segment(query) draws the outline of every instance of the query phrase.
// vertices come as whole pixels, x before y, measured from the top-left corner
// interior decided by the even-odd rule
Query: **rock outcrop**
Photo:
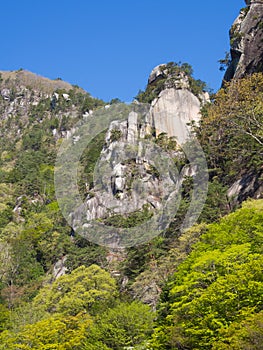
[[[83,111],[81,105],[74,96],[82,96],[83,103],[86,97],[92,99],[89,94],[79,87],[70,85],[70,84],[59,79],[52,80],[47,78],[42,77],[28,71],[22,70],[17,71],[0,71],[0,138],[8,138],[14,143],[18,141],[22,138],[25,131],[29,129],[34,125],[40,125],[46,120],[51,120],[55,116],[59,121],[56,126],[51,128],[53,135],[56,140],[61,137],[68,137],[72,131],[70,125],[67,126],[63,119],[74,120],[80,117],[84,118],[92,114],[92,110],[87,110]],[[70,93],[73,99],[70,98]]]
[[[157,66],[152,70],[148,79],[148,84],[152,84],[153,83],[158,79],[160,78],[164,78],[165,76],[164,70],[166,66],[166,64],[161,64]]]
[[[243,78],[247,75],[259,72],[263,72],[263,0],[245,0],[247,7],[241,9],[240,13],[234,22],[230,30],[231,58],[229,65],[224,76],[223,83],[230,80]],[[248,198],[261,198],[263,189],[262,180],[262,171],[258,173],[252,172],[244,174],[235,182],[231,186],[228,191],[228,196],[232,205],[240,204],[241,203]]]
[[[189,79],[186,73],[177,69],[173,69],[172,63],[168,64],[161,64],[155,67],[150,74],[148,81],[148,85],[152,85],[157,83],[158,81],[163,80],[164,80],[163,88],[166,89],[170,88],[181,89],[190,89]]]
[[[148,143],[145,143],[145,121],[142,125],[141,116],[137,112],[130,112],[126,121],[116,121],[112,122],[105,138],[105,144],[95,171],[95,176],[98,180],[92,190],[93,197],[88,196],[86,203],[87,209],[87,219],[91,220],[107,216],[107,214],[113,215],[118,214],[124,215],[142,209],[145,205],[151,208],[160,208],[162,197],[169,195],[169,185],[173,185],[169,178],[160,180],[157,171],[151,163],[151,150],[147,149]],[[140,182],[140,186],[137,187],[134,182],[134,178]],[[100,179],[106,175],[107,179],[102,183]],[[118,134],[118,139],[112,136]]]
[[[147,118],[147,123],[156,130],[156,136],[162,133],[166,133],[170,137],[176,137],[176,138],[180,144],[185,142],[190,132],[190,127],[189,125],[192,121],[197,123],[200,119],[200,100],[187,89],[180,89],[170,88],[162,91],[157,99],[153,101]]]
[[[262,171],[258,173],[253,173],[253,172],[245,174],[230,187],[227,193],[230,203],[234,206],[241,203],[247,199],[248,198],[253,198],[258,199],[263,197],[263,180],[262,182],[263,175],[263,171]]]
[[[64,256],[54,264],[53,269],[53,278],[56,279],[57,279],[62,276],[65,275],[68,270],[65,264],[68,257]]]
[[[230,30],[230,39],[231,47],[230,51],[231,55],[231,60],[227,70],[224,76],[224,81],[229,81],[232,79],[236,79],[244,77],[245,75],[263,71],[263,0],[246,0],[247,7],[241,10],[239,15],[233,24]]]
[[[168,198],[173,193],[177,192],[183,181],[184,176],[193,176],[196,169],[190,169],[188,164],[178,175],[177,169],[170,168],[171,172],[161,174],[162,167],[156,167],[153,158],[157,152],[160,161],[166,152],[173,158],[182,156],[181,146],[187,141],[191,133],[191,124],[200,122],[200,111],[203,101],[208,101],[209,97],[206,93],[200,94],[199,98],[190,91],[187,75],[181,72],[176,72],[173,76],[165,70],[166,65],[155,67],[150,76],[148,84],[153,84],[159,79],[167,79],[163,85],[164,89],[158,95],[149,105],[134,102],[134,109],[127,114],[127,119],[112,121],[105,137],[105,143],[95,170],[94,187],[89,189],[89,193],[84,204],[87,222],[100,219],[106,219],[118,215],[128,217],[138,211],[142,212],[146,209],[153,213],[164,210],[164,198]],[[72,215],[72,225],[76,229],[84,226],[79,211]],[[169,142],[169,150],[161,147]],[[110,244],[114,247],[115,241],[115,236]],[[159,151],[155,151],[155,147],[159,147]]]

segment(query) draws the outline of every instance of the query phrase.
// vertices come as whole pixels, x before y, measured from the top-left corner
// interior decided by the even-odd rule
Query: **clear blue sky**
[[[185,1],[173,0],[41,0],[30,0],[18,1],[10,0],[0,2],[1,18],[0,22],[1,36],[1,49],[0,70],[15,70],[23,68],[52,79],[59,77],[73,84],[79,85],[96,97],[106,100],[117,97],[124,101],[131,101],[140,89],[144,89],[151,69],[158,64],[173,61],[189,62],[193,67],[195,77],[205,81],[216,91],[220,86],[222,75],[217,62],[229,48],[228,30],[239,11],[246,3],[242,0],[206,0],[202,1],[192,0]]]

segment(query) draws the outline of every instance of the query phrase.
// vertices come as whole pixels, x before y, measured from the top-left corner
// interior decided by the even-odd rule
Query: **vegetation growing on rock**
[[[150,103],[159,96],[160,92],[167,88],[176,88],[180,89],[185,88],[189,89],[192,93],[198,97],[204,93],[207,89],[206,83],[200,80],[193,78],[193,70],[191,66],[187,63],[180,63],[170,62],[167,64],[159,66],[159,72],[155,80],[149,82],[145,90],[146,91],[139,91],[138,95],[135,97],[139,102],[144,103]]]
[[[77,121],[91,117],[93,110],[105,106],[105,102],[93,98],[83,90],[57,79],[52,81],[38,77],[21,69],[15,72],[3,72],[0,76],[0,198],[0,350],[30,349],[85,350],[135,349],[139,350],[190,349],[218,350],[231,349],[262,349],[263,242],[262,157],[263,131],[263,73],[259,72],[225,84],[203,108],[199,125],[192,125],[206,156],[209,168],[208,197],[197,224],[185,232],[180,232],[180,227],[192,199],[193,177],[186,174],[183,180],[180,206],[170,225],[161,235],[142,245],[124,250],[111,250],[92,244],[79,235],[67,224],[58,207],[53,180],[55,160],[58,147]],[[198,97],[206,87],[203,82],[193,79],[191,65],[171,62],[158,68],[145,90],[136,97],[139,102],[150,103],[166,88],[190,89]],[[78,185],[84,200],[94,196],[93,171],[105,143],[106,130],[95,137],[83,153],[80,160]],[[146,138],[170,154],[180,171],[189,164],[175,138],[161,132],[157,137],[155,129]],[[126,216],[113,215],[105,219],[106,225],[118,227],[134,227],[153,216],[148,205]],[[117,143],[123,138],[122,130],[112,129],[109,142]],[[151,175],[157,183],[160,179],[160,172],[153,166],[147,166],[148,182]],[[243,20],[249,16],[250,8],[242,12]],[[131,174],[136,175],[134,159]],[[121,102],[117,99],[110,101],[112,105]]]

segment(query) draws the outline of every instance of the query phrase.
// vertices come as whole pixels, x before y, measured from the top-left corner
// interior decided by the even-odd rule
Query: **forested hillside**
[[[203,107],[200,126],[193,126],[205,151],[209,167],[209,190],[207,200],[198,225],[183,234],[178,231],[178,224],[183,217],[191,197],[191,179],[185,179],[183,197],[179,211],[167,231],[161,236],[144,245],[128,249],[119,262],[114,260],[114,267],[119,271],[114,280],[108,271],[113,269],[108,250],[90,243],[80,236],[74,235],[60,212],[54,195],[53,172],[56,142],[70,126],[70,118],[65,122],[65,110],[74,109],[76,118],[104,103],[74,89],[67,92],[56,90],[57,97],[40,98],[38,104],[25,106],[29,109],[28,117],[19,123],[9,118],[2,118],[1,189],[1,252],[0,256],[1,286],[1,345],[3,349],[122,349],[126,346],[159,349],[222,349],[241,346],[260,346],[262,337],[262,221],[262,201],[256,200],[244,204],[243,208],[223,218],[229,212],[235,210],[245,196],[259,197],[262,172],[262,151],[263,77],[261,72],[230,84],[213,96],[213,101]],[[237,193],[232,197],[226,195],[232,184],[249,174],[254,180],[249,192]],[[54,266],[62,258],[65,264],[66,275],[56,278]],[[88,160],[98,156],[98,140],[92,144],[87,152]],[[2,116],[12,101],[2,97]],[[16,91],[14,87],[14,108],[18,111]],[[153,310],[157,302],[157,315]],[[84,108],[86,102],[91,105]]]
[[[108,113],[121,103],[118,99],[106,102],[92,96],[79,87],[64,82],[60,79],[50,80],[23,70],[0,73],[0,324],[0,349],[7,350],[72,350],[108,350],[112,349],[163,350],[168,349],[189,350],[262,349],[263,339],[263,75],[261,65],[225,83],[218,92],[208,95],[206,84],[193,78],[193,70],[189,64],[171,62],[154,68],[144,91],[139,91],[127,120],[121,123],[113,122],[108,130],[104,130],[91,140],[80,158],[78,173],[78,188],[82,198],[97,221],[114,228],[136,227],[153,216],[161,198],[161,174],[149,161],[138,165],[136,158],[121,163],[121,171],[111,180],[114,200],[123,205],[125,199],[135,197],[132,182],[139,175],[149,186],[151,200],[127,215],[119,213],[98,216],[101,209],[95,202],[98,191],[94,183],[94,170],[101,154],[114,155],[113,147],[129,139],[131,144],[141,140],[150,142],[169,155],[178,172],[181,189],[179,206],[168,225],[155,237],[142,244],[126,247],[114,247],[92,243],[74,229],[62,214],[56,195],[54,173],[59,146],[66,140],[80,141],[75,137],[76,123],[90,120],[95,124],[99,112]],[[203,208],[194,225],[185,231],[180,229],[194,197],[196,172],[173,133],[172,123],[166,125],[156,112],[159,108],[168,113],[179,108],[192,114],[186,125],[196,137],[205,155],[208,170],[207,195]],[[262,6],[262,2],[253,2],[240,12],[246,28],[249,18]],[[229,71],[239,67],[232,47],[232,62],[226,62]],[[136,110],[146,110],[146,119],[134,117]],[[156,121],[168,126],[165,132],[156,128]],[[176,96],[179,100],[171,102],[171,97]],[[238,49],[236,40],[231,43]],[[124,110],[131,108],[122,104]]]

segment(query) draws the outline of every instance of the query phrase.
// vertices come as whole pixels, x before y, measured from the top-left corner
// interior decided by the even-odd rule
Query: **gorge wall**
[[[263,71],[263,0],[246,0],[246,7],[241,10],[239,15],[234,22],[230,30],[230,41],[231,47],[230,51],[231,55],[231,61],[223,79],[228,82],[232,79],[238,79],[250,74]]]

